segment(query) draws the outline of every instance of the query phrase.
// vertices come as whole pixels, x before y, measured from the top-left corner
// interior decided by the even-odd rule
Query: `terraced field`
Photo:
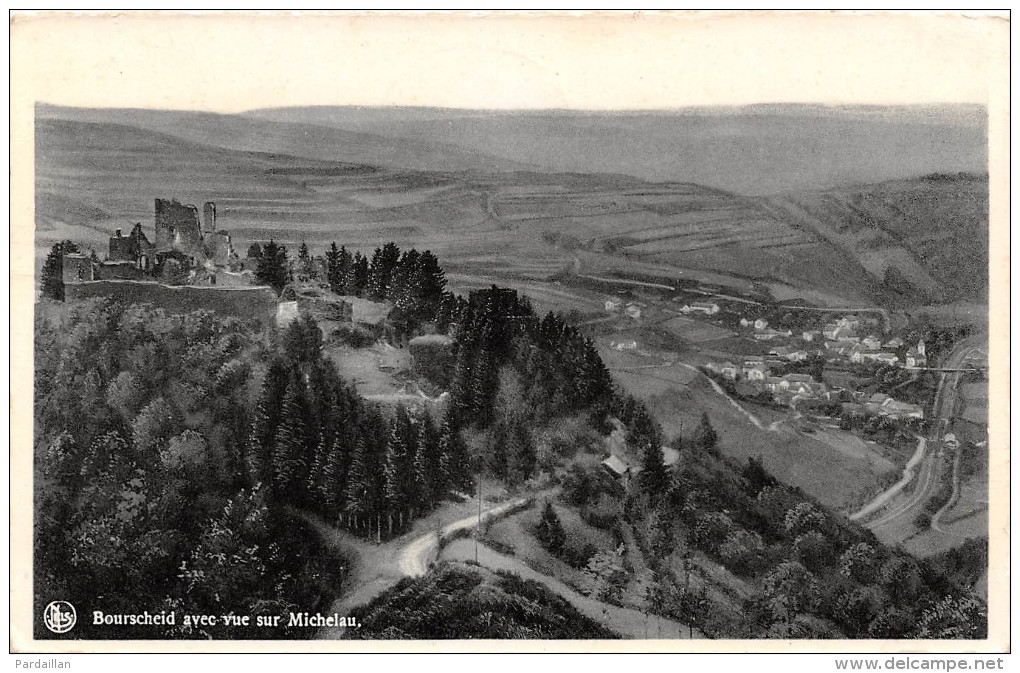
[[[746,292],[756,280],[787,296],[814,294],[834,303],[978,299],[986,289],[987,180],[980,178],[944,177],[764,198],[743,196],[686,182],[653,183],[625,175],[544,172],[445,146],[421,145],[394,138],[388,153],[381,139],[310,126],[241,118],[231,127],[231,116],[131,111],[110,112],[119,123],[93,121],[99,113],[42,108],[36,126],[36,200],[37,258],[56,240],[71,237],[103,251],[108,233],[133,222],[151,223],[154,197],[176,197],[185,202],[216,201],[220,221],[243,250],[248,241],[274,238],[292,247],[305,240],[315,252],[334,240],[367,253],[384,241],[431,249],[442,256],[450,271],[479,282],[494,277],[524,283],[564,281],[564,286],[542,289],[557,306],[566,292],[587,306],[594,299],[567,282],[571,273],[673,284],[684,278]],[[887,284],[890,268],[898,272],[896,292]],[[443,166],[449,170],[417,170],[422,165]]]
[[[856,257],[876,280],[882,280],[889,268],[895,268],[917,292],[919,296],[940,301],[964,299],[981,300],[986,296],[988,247],[988,189],[987,176],[961,175],[940,175],[764,199],[762,204],[772,213],[816,234],[836,247]]]

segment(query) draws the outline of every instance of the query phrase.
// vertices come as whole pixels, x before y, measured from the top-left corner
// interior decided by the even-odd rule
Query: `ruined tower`
[[[93,263],[90,255],[78,253],[68,253],[63,256],[62,265],[62,279],[64,283],[75,283],[94,280],[94,276]]]
[[[155,199],[155,215],[156,245],[159,250],[177,249],[190,254],[197,250],[201,250],[202,242],[202,235],[198,210],[194,205],[183,205],[176,200]]]
[[[203,211],[203,217],[204,231],[209,232],[216,232],[216,206],[214,202],[209,201],[204,204]]]

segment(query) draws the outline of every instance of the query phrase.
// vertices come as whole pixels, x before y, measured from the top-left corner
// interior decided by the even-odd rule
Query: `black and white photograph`
[[[12,416],[25,412],[11,447],[15,559],[25,601],[11,639],[26,651],[145,651],[144,641],[222,641],[331,651],[427,641],[431,650],[482,640],[492,652],[532,643],[641,643],[623,651],[714,651],[713,641],[742,641],[743,652],[856,642],[857,652],[1008,650],[1008,302],[992,312],[995,293],[1008,293],[1008,191],[992,164],[1007,151],[997,69],[965,70],[1008,51],[1008,30],[950,15],[890,14],[879,31],[872,16],[822,13],[808,45],[762,56],[762,69],[783,59],[800,80],[769,89],[742,34],[748,16],[599,14],[564,24],[498,12],[485,16],[236,16],[16,17],[11,24],[41,80],[23,87],[23,175],[12,178],[11,241],[25,256],[21,295],[23,355],[12,371]],[[645,30],[662,54],[642,81],[640,48],[611,68],[598,67]],[[781,14],[760,15],[763,53],[799,29]],[[493,40],[472,64],[469,39],[441,46],[447,32],[465,36],[476,26]],[[918,60],[889,62],[870,99],[867,78],[887,47]],[[685,58],[709,41],[731,54],[716,63]],[[606,87],[604,104],[568,97],[566,85],[593,94]],[[32,38],[64,40],[44,63]],[[578,68],[553,70],[551,43]],[[323,59],[294,38],[307,28]],[[419,71],[438,92],[424,99]]]

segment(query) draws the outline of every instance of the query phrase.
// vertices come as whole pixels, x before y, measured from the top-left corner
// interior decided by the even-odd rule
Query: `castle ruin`
[[[84,280],[157,279],[175,284],[197,284],[204,281],[210,284],[217,284],[217,271],[237,269],[241,262],[233,248],[230,233],[217,229],[215,202],[205,202],[200,220],[198,207],[177,201],[157,198],[154,203],[154,217],[155,233],[154,242],[149,240],[140,223],[136,223],[126,237],[119,228],[110,238],[106,259],[101,261],[90,258],[86,262],[73,255],[65,256],[64,282],[80,282]]]

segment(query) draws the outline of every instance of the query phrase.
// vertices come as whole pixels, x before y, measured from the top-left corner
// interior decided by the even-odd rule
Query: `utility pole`
[[[480,476],[480,470],[476,475],[476,479],[478,495],[478,519],[475,534],[475,563],[478,564],[478,539],[481,532],[482,494]]]

